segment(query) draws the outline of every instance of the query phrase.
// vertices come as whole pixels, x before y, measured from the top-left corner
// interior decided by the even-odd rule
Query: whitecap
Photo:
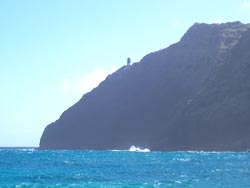
[[[135,147],[137,146],[132,145],[129,150],[131,152],[149,152],[151,151],[147,148],[142,149],[139,147]]]
[[[35,151],[35,149],[33,148],[21,148],[23,149],[18,149],[19,151],[23,151],[28,152],[26,151],[31,152]]]
[[[137,147],[133,145],[131,146],[130,147],[128,150],[119,150],[115,149],[113,150],[109,150],[107,151],[118,152],[128,152],[126,151],[133,152],[150,152],[150,149],[146,148],[143,149],[139,147]]]
[[[107,151],[118,152],[122,152],[127,150],[109,150]]]
[[[175,161],[187,162],[191,161],[191,158],[173,158],[174,162]]]
[[[30,184],[25,182],[18,184],[15,186],[15,188],[28,187],[30,186]]]
[[[180,184],[182,184],[182,181],[176,180],[175,179],[175,183]]]

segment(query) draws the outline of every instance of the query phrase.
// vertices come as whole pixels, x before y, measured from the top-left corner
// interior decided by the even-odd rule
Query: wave
[[[149,152],[151,151],[147,148],[142,149],[133,145],[132,145],[129,150],[131,152]]]
[[[109,150],[109,151],[116,152],[150,152],[150,149],[146,148],[143,149],[139,147],[137,147],[133,145],[131,146],[130,147],[128,150],[115,150],[117,149],[113,150]]]
[[[35,149],[33,148],[25,148],[23,149],[18,149],[16,150],[23,151],[35,151]]]
[[[32,151],[36,150],[36,147],[0,147],[0,150],[9,150],[24,151]]]

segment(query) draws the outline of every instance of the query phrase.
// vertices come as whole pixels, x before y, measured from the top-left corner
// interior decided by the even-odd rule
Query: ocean
[[[142,152],[120,151],[40,151],[32,149],[0,149],[0,188],[30,188],[28,187],[40,188],[58,187],[63,188],[159,188],[250,188],[250,152],[186,152]]]

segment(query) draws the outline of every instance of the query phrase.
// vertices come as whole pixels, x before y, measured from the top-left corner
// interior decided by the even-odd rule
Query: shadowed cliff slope
[[[125,66],[106,78],[99,86],[83,96],[77,103],[63,113],[59,119],[46,127],[40,141],[40,149],[127,149],[132,145],[149,148],[153,150],[170,151],[181,150],[230,151],[250,150],[250,25],[236,22],[221,24],[194,24],[181,39],[178,43],[172,45],[167,48],[147,55],[139,62],[129,66]]]

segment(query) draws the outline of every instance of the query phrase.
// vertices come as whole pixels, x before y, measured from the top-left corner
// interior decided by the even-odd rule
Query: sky
[[[218,23],[236,21],[250,23],[250,0],[190,0],[186,1],[180,0],[104,0],[11,0],[0,0],[0,7],[0,115],[0,147],[29,146],[38,146],[43,131],[46,126],[58,119],[65,110],[74,104],[86,93],[96,86],[110,74],[125,64],[129,56],[132,62],[138,62],[148,53],[159,50],[179,41],[182,36],[190,26],[197,22],[204,23]]]

